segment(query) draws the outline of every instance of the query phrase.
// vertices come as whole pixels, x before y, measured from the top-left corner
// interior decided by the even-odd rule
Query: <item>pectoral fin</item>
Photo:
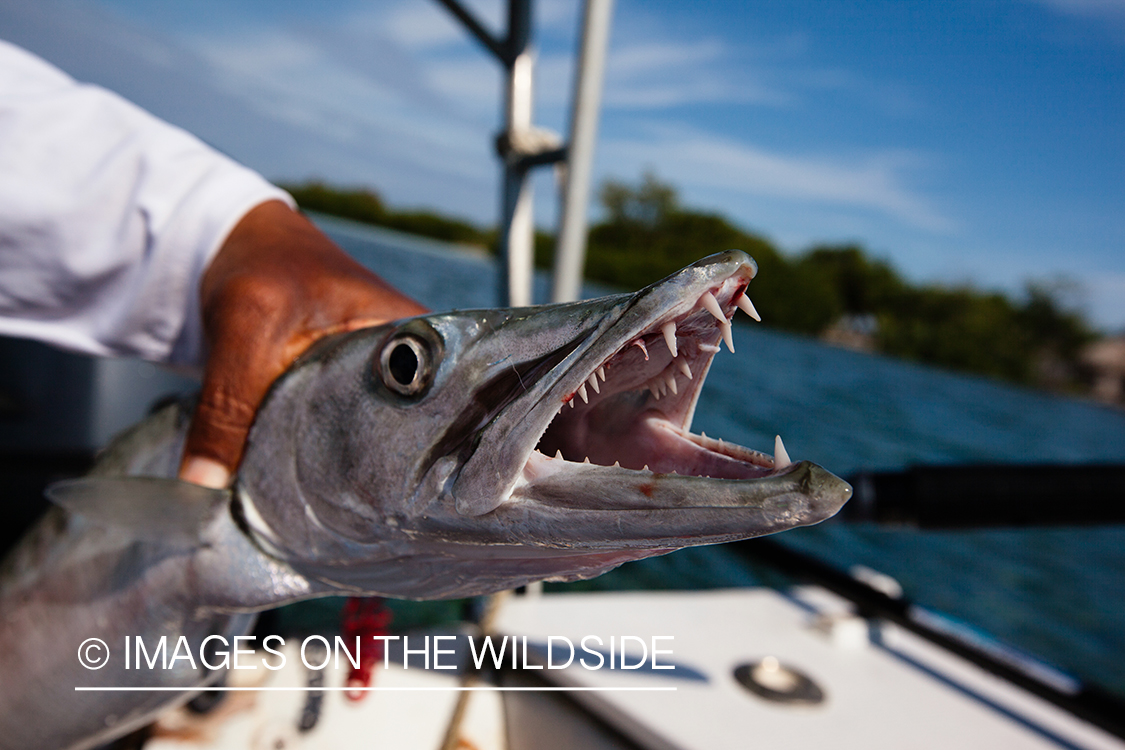
[[[46,497],[67,510],[101,525],[126,529],[142,539],[163,541],[194,542],[199,539],[199,532],[230,499],[231,491],[212,489],[174,479],[147,477],[91,477],[57,482],[47,488]]]

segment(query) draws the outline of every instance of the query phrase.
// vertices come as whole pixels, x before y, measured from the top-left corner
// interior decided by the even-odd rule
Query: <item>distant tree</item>
[[[625,183],[611,179],[605,180],[599,194],[600,200],[607,213],[609,223],[618,224],[633,224],[653,230],[680,207],[675,189],[671,185],[662,182],[650,171],[646,171],[642,177],[640,185],[635,188]]]
[[[1028,331],[1033,331],[1040,344],[1051,349],[1060,356],[1067,359],[1075,358],[1081,349],[1095,339],[1096,335],[1081,313],[1063,301],[1064,297],[1074,295],[1077,290],[1072,282],[1063,280],[1050,283],[1031,282],[1026,285],[1024,302],[1018,308],[1019,321]]]
[[[586,272],[589,277],[627,288],[638,288],[658,280],[703,257],[730,249],[740,249],[751,255],[759,265],[759,276],[752,282],[749,294],[765,320],[777,326],[815,336],[840,315],[842,308],[830,278],[814,265],[795,264],[784,257],[768,240],[737,227],[721,215],[682,207],[675,189],[647,172],[636,187],[613,179],[604,183],[599,194],[606,218],[590,230]]]
[[[387,214],[381,225],[402,231],[450,242],[482,246],[495,252],[496,232],[490,229],[486,230],[466,221],[448,217],[429,211],[392,211]]]
[[[736,247],[748,241],[757,244],[760,240],[750,237],[719,215],[681,209],[676,191],[647,172],[637,187],[613,180],[606,181],[598,193],[607,218],[591,228],[588,245],[587,276],[627,287],[639,287],[653,282],[706,255]]]
[[[1086,390],[1089,386],[1082,377],[1081,351],[1098,337],[1080,312],[1063,299],[1074,296],[1078,289],[1074,283],[1066,280],[1058,280],[1050,283],[1032,282],[1026,286],[1024,299],[1017,309],[1017,319],[1032,341],[1035,353],[1034,368],[1034,380],[1036,384],[1057,390],[1076,391]]]
[[[965,287],[918,286],[907,283],[888,262],[870,256],[857,244],[815,246],[795,257],[783,254],[765,238],[738,227],[719,214],[683,207],[675,188],[647,171],[636,184],[607,179],[598,192],[605,218],[589,230],[586,277],[628,289],[638,289],[708,255],[730,249],[743,249],[758,262],[759,272],[748,291],[766,324],[808,335],[819,336],[845,316],[863,316],[876,322],[875,346],[884,353],[925,363],[1030,384],[1073,390],[1081,386],[1077,376],[1079,351],[1096,336],[1081,314],[1064,301],[1071,290],[1065,283],[1030,284],[1021,300]],[[378,193],[365,188],[337,189],[316,181],[285,186],[303,209],[336,215],[438,239],[496,248],[497,231],[428,211],[400,211],[387,208]],[[534,237],[538,265],[551,264],[555,237],[539,230]]]
[[[815,246],[804,254],[803,260],[826,275],[839,296],[844,311],[851,314],[867,314],[875,312],[903,293],[906,285],[894,269],[886,262],[868,257],[862,248],[854,244],[839,246]]]
[[[968,371],[1023,383],[1033,383],[1033,360],[1028,333],[1019,323],[1016,309],[1009,299],[999,294],[985,294],[970,288],[946,289],[935,287],[905,288],[878,311],[878,348],[885,353],[953,369]]]
[[[406,211],[387,209],[378,193],[366,188],[343,189],[330,187],[319,181],[311,181],[307,183],[282,185],[294,198],[302,209],[319,212],[441,240],[490,247],[494,246],[496,234],[494,230],[480,228],[470,222],[445,216],[429,210]]]
[[[281,187],[289,192],[302,210],[315,211],[372,224],[382,224],[386,218],[386,211],[383,201],[377,193],[366,188],[343,189],[330,187],[321,181],[315,180],[300,184],[282,184]]]

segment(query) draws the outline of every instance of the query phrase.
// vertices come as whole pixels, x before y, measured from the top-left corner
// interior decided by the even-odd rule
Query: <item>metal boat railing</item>
[[[505,127],[495,141],[501,161],[503,177],[499,231],[502,278],[499,303],[502,307],[532,305],[532,281],[534,262],[534,227],[533,188],[528,176],[533,168],[552,164],[564,171],[551,301],[562,302],[578,299],[584,266],[591,173],[613,4],[613,0],[585,0],[581,40],[577,57],[569,136],[565,144],[557,134],[532,124],[534,51],[532,45],[532,0],[508,0],[507,32],[499,39],[457,0],[439,0],[506,70]]]

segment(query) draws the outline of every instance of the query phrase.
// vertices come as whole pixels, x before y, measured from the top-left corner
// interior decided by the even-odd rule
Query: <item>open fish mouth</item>
[[[523,480],[529,483],[562,469],[562,463],[582,463],[642,472],[723,479],[758,479],[784,470],[791,464],[778,437],[776,457],[690,431],[695,408],[711,364],[723,345],[735,352],[731,319],[739,308],[760,321],[746,291],[757,270],[751,258],[733,259],[734,271],[718,279],[706,279],[683,290],[685,297],[653,313],[641,331],[620,331],[617,325],[601,337],[616,350],[588,370],[578,363],[548,396],[562,402],[557,415],[551,420],[524,467]]]
[[[492,515],[508,528],[534,528],[523,541],[581,548],[664,548],[741,539],[818,522],[834,514],[850,496],[850,486],[810,461],[791,461],[778,437],[773,456],[690,431],[693,415],[711,363],[723,345],[734,351],[731,319],[739,308],[758,318],[745,291],[758,270],[753,260],[739,250],[708,257],[631,296],[597,300],[554,311],[588,319],[582,332],[551,355],[555,363],[483,432],[481,443],[502,447],[472,455],[452,488],[462,515]],[[472,487],[490,487],[489,493],[470,494]]]

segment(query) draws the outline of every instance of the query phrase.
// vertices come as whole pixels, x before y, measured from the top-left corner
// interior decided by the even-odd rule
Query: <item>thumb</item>
[[[248,307],[237,307],[224,315],[224,324],[215,332],[201,390],[186,440],[180,475],[182,479],[213,488],[226,487],[239,464],[247,437],[258,407],[270,385],[297,353],[280,343],[285,337],[276,327],[277,317],[252,312],[257,306]]]
[[[185,456],[180,472],[180,479],[213,489],[224,489],[230,484],[231,472],[222,464],[215,460],[202,456]]]
[[[249,384],[227,381],[215,372],[216,367],[211,366],[204,382],[187,437],[180,472],[180,479],[213,488],[225,488],[229,483],[233,472],[238,465],[260,396],[251,393]],[[268,382],[260,388],[263,392]]]

